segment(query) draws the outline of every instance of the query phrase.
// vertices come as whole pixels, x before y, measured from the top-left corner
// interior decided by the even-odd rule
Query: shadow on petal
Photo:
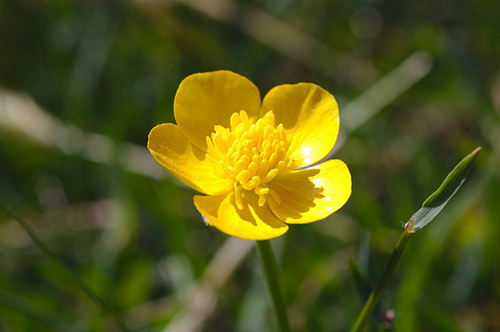
[[[313,168],[282,174],[269,183],[269,188],[273,191],[268,200],[268,204],[272,212],[281,220],[287,223],[307,223],[323,219],[339,209],[349,199],[351,192],[351,177],[346,165],[341,160],[331,160]]]
[[[309,211],[316,206],[315,200],[321,197],[321,193],[325,190],[321,187],[318,187],[311,179],[320,173],[320,169],[306,169],[292,173],[279,176],[269,185],[272,191],[269,203],[273,212],[277,210],[281,212],[277,214],[280,219],[285,218],[288,223],[288,219],[300,219],[304,213]],[[285,212],[276,207],[283,205],[288,207]]]
[[[149,134],[148,143],[148,148],[151,153],[157,162],[169,171],[172,175],[185,184],[202,193],[214,195],[221,194],[229,191],[232,187],[232,181],[222,178],[215,173],[211,162],[206,159],[205,152],[192,145],[187,138],[183,135],[178,126],[169,123],[159,125],[153,128]]]
[[[195,204],[198,209],[211,224],[226,234],[246,239],[261,240],[274,238],[283,234],[288,230],[288,226],[280,220],[271,212],[267,206],[261,207],[255,207],[250,204],[246,205],[243,210],[239,210],[234,203],[234,194],[232,193],[226,196],[195,196]]]

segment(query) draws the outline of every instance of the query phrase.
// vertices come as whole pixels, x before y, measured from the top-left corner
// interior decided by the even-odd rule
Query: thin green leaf
[[[75,332],[75,322],[78,319],[67,315],[62,312],[52,312],[42,306],[36,301],[26,298],[24,298],[15,293],[0,289],[0,305],[11,309],[21,313],[33,319],[43,323],[50,327],[55,331],[67,331],[73,329]]]
[[[0,200],[0,213],[4,214],[7,217],[17,222],[28,234],[31,238],[45,254],[51,258],[62,268],[68,273],[77,284],[88,296],[88,297],[106,313],[110,313],[115,319],[118,326],[124,331],[128,331],[128,329],[117,315],[114,309],[108,306],[106,302],[96,293],[92,289],[80,276],[72,271],[37,235],[34,230],[28,222],[13,212],[5,205]]]
[[[421,229],[430,223],[441,211],[460,188],[465,181],[471,170],[473,169],[475,160],[482,148],[478,147],[461,161],[447,176],[438,189],[425,200],[422,206],[410,219],[414,224],[413,231],[416,231]]]

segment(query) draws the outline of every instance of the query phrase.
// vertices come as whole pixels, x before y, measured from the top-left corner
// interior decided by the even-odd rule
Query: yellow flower
[[[195,196],[194,203],[207,222],[227,234],[246,239],[263,240],[280,236],[288,230],[288,224],[299,224],[308,223],[325,218],[342,207],[351,195],[351,177],[347,167],[341,160],[330,160],[312,167],[308,167],[324,158],[333,148],[339,129],[338,106],[333,96],[319,86],[309,83],[276,86],[261,101],[259,91],[253,83],[244,77],[229,71],[217,71],[188,76],[179,86],[174,102],[174,113],[177,125],[169,123],[158,125],[151,130],[148,141],[148,148],[157,162],[183,183],[204,194]]]

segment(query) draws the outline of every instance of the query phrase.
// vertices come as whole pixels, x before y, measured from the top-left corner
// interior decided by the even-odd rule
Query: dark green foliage
[[[340,106],[341,120],[358,109],[352,102],[373,87],[380,87],[368,100],[373,112],[360,127],[349,127],[334,156],[347,162],[353,177],[353,194],[346,206],[323,222],[293,226],[284,237],[271,241],[282,267],[284,287],[293,331],[349,331],[364,300],[353,281],[348,262],[356,260],[360,273],[375,285],[406,221],[461,157],[479,145],[484,148],[476,173],[439,215],[439,221],[413,235],[406,250],[418,254],[403,256],[385,292],[380,311],[375,314],[375,326],[386,309],[395,310],[394,330],[408,332],[417,331],[500,330],[500,256],[498,252],[500,200],[500,38],[500,1],[459,2],[343,1],[250,0],[234,1],[234,10],[213,15],[177,1],[120,1],[4,0],[0,2],[0,200],[27,220],[51,251],[109,304],[132,331],[159,331],[185,313],[191,318],[203,311],[186,306],[192,284],[214,277],[206,272],[228,237],[204,225],[192,202],[193,192],[177,183],[163,171],[151,170],[149,176],[131,171],[130,159],[145,167],[152,161],[149,155],[126,159],[130,142],[144,149],[149,131],[157,123],[174,121],[172,107],[177,86],[184,77],[195,72],[229,68],[248,77],[265,93],[274,85],[304,81],[317,83],[334,94]],[[118,331],[113,319],[102,312],[51,258],[44,255],[16,222],[0,217],[0,331]],[[229,278],[217,286],[217,302],[205,319],[203,331],[274,331],[272,312],[254,250],[249,253],[233,271],[224,263],[218,272],[230,271]],[[7,123],[3,112],[7,96],[29,96],[15,110],[18,115],[35,103],[67,130],[46,145],[32,135],[45,124],[37,117],[24,118],[31,131],[23,132]],[[429,72],[417,61],[410,71],[382,87],[377,83],[419,50],[428,58]],[[254,13],[266,14],[293,28],[271,40],[278,30]],[[96,152],[111,151],[105,160],[88,153],[89,144]],[[388,101],[372,97],[384,96],[408,86]],[[229,250],[235,258],[241,248]]]

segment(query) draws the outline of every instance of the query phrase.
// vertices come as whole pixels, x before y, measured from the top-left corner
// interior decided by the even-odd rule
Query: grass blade
[[[478,147],[461,161],[447,176],[439,188],[426,199],[422,205],[422,207],[409,219],[414,222],[413,230],[417,231],[428,225],[442,210],[453,196],[455,195],[467,178],[474,166],[474,162],[482,148]]]
[[[14,213],[5,205],[0,200],[0,211],[7,217],[17,222],[28,234],[31,238],[38,246],[42,252],[54,260],[61,268],[65,270],[68,274],[96,305],[106,314],[111,314],[115,320],[116,324],[124,331],[129,331],[124,324],[117,316],[116,311],[110,308],[102,298],[95,293],[92,289],[80,276],[75,273],[43,242],[37,235],[28,222]]]
[[[367,300],[354,325],[351,332],[361,332],[365,327],[372,312],[381,298],[390,277],[394,271],[397,264],[406,246],[411,234],[429,224],[455,194],[460,188],[473,168],[475,160],[482,147],[478,147],[461,161],[455,167],[447,176],[439,188],[426,199],[419,210],[410,218],[409,222],[405,224],[405,229],[402,234],[379,281]]]

